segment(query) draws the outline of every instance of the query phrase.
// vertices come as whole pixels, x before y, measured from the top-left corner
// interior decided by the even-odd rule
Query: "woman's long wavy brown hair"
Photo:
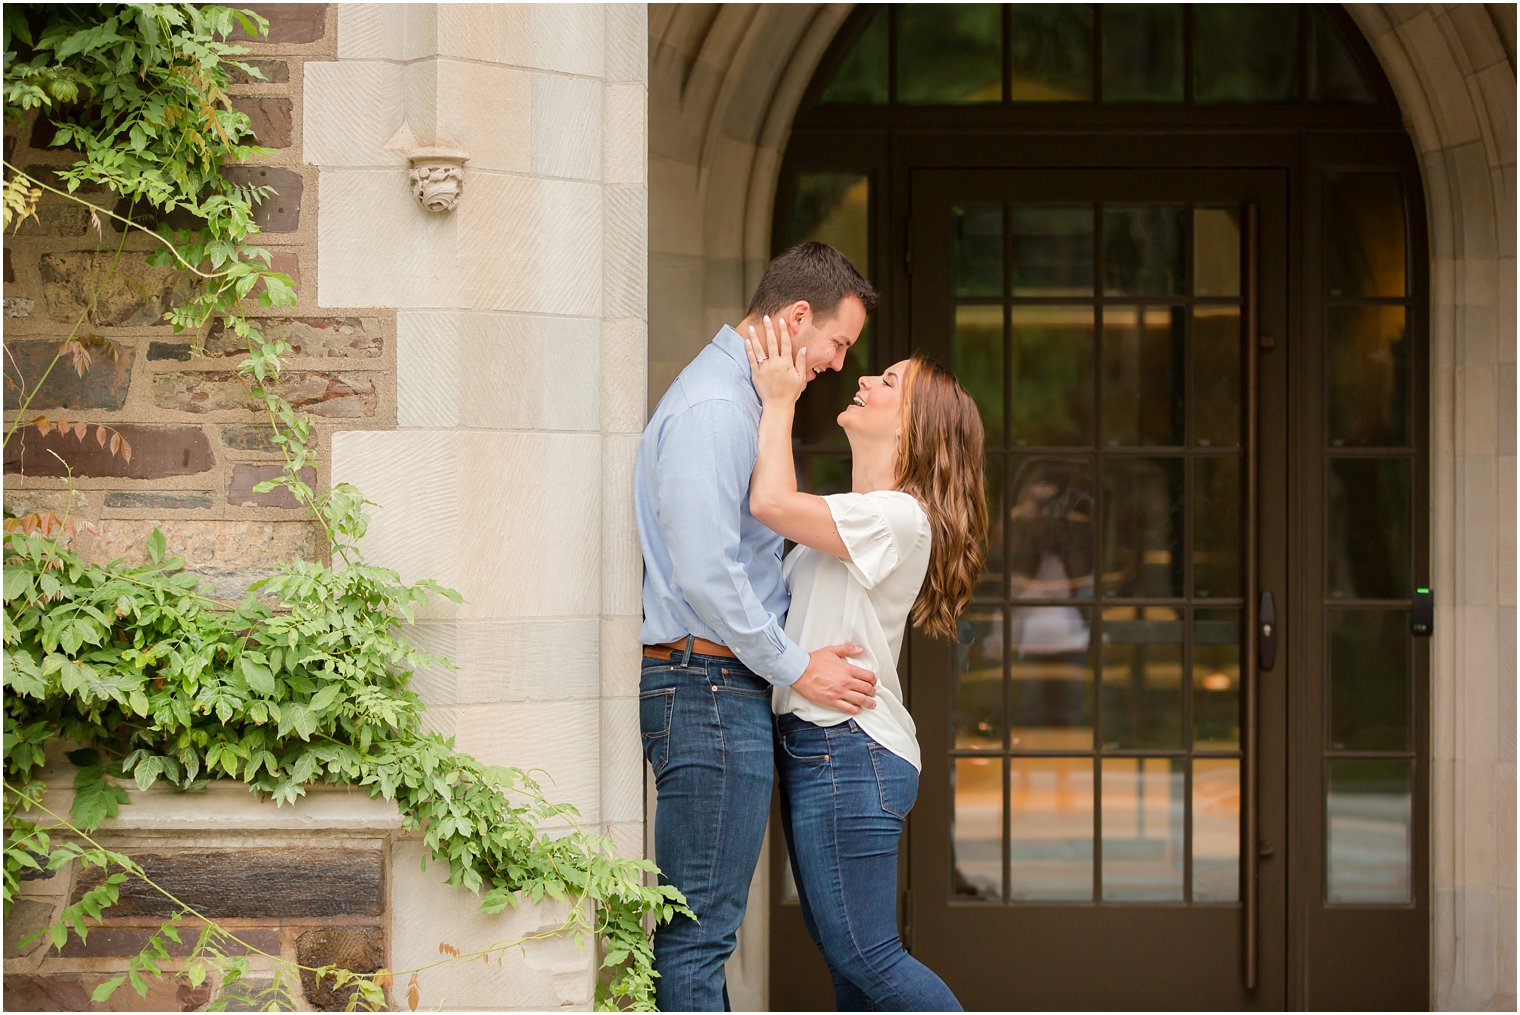
[[[984,430],[976,404],[954,376],[934,362],[916,354],[910,358],[903,390],[902,429],[899,436],[895,488],[914,496],[926,509],[932,532],[931,556],[925,581],[911,612],[912,623],[931,636],[954,639],[957,632],[957,619],[969,601],[984,562],[988,522],[984,474]]]

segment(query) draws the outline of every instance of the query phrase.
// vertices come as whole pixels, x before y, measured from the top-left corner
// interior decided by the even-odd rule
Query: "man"
[[[656,858],[663,881],[682,890],[698,921],[682,918],[655,933],[656,1001],[663,1011],[717,1011],[727,1009],[723,966],[733,950],[767,821],[773,776],[771,687],[788,686],[808,700],[851,713],[874,706],[875,676],[847,661],[860,647],[845,644],[807,653],[782,632],[788,597],[782,575],[782,539],[752,518],[747,494],[756,456],[761,403],[752,383],[743,339],[752,325],[760,334],[765,315],[789,323],[795,348],[806,348],[809,380],[826,370],[840,370],[878,295],[838,250],[812,241],[790,249],[770,263],[737,330],[726,325],[674,381],[643,432],[635,475],[637,521],[644,559],[641,698],[643,746],[657,783]]]

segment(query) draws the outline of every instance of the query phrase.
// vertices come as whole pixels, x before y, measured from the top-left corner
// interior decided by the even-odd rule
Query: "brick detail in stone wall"
[[[274,187],[277,192],[255,206],[253,218],[265,233],[293,232],[298,226],[303,189],[303,178],[293,170],[270,167],[245,165],[225,168],[224,175],[227,179],[238,184]]]
[[[221,440],[224,448],[241,451],[258,452],[269,454],[275,453],[278,449],[272,441],[273,431],[268,425],[228,425],[220,427]]]
[[[289,82],[290,68],[286,61],[273,59],[244,59],[240,61],[247,64],[262,72],[263,78],[257,78],[235,67],[229,66],[229,82],[234,85],[282,84]]]
[[[92,928],[87,939],[82,941],[72,935],[60,954],[65,958],[128,957],[138,954],[155,934],[159,927],[131,927],[106,926],[96,929]],[[217,946],[230,954],[246,954],[251,948],[271,954],[279,954],[282,948],[281,936],[275,929],[262,927],[244,928],[235,928],[236,941],[223,939]],[[172,956],[187,956],[193,950],[198,932],[198,925],[191,925],[190,929],[181,934],[181,942],[164,939],[165,949]]]
[[[383,966],[385,951],[383,934],[378,927],[364,928],[325,928],[302,933],[297,940],[297,962],[306,967],[335,966],[358,973],[375,973]],[[334,980],[329,976],[320,981],[309,968],[302,970],[302,987],[307,1000],[318,1011],[335,1011],[348,1010],[351,996],[356,993],[355,988],[334,989]]]
[[[240,27],[228,36],[228,41],[276,44],[287,43],[293,44],[314,42],[324,35],[327,4],[244,4],[239,9],[252,11],[269,20],[267,37],[254,37],[244,33]]]
[[[134,857],[152,880],[190,907],[214,919],[279,917],[283,920],[328,916],[381,916],[385,909],[383,854],[377,849],[268,848],[134,853]],[[122,884],[119,902],[110,909],[114,917],[174,915],[180,909],[143,881],[131,879]],[[77,900],[106,875],[93,867],[78,874],[71,899]]]
[[[82,439],[71,432],[65,436],[54,430],[44,436],[32,428],[21,429],[5,448],[4,473],[40,477],[61,477],[68,473],[53,452],[68,462],[75,476],[135,479],[154,479],[202,473],[211,470],[215,463],[208,438],[201,428],[194,426],[158,426],[134,424],[120,424],[113,427],[131,446],[132,460],[110,453],[109,448],[98,443],[92,425]]]
[[[18,386],[16,390],[7,385],[6,400],[10,404],[17,389],[30,391],[46,373],[46,379],[35,391],[29,404],[30,410],[65,409],[90,409],[119,410],[125,402],[131,377],[134,353],[130,347],[118,346],[115,360],[97,348],[92,351],[92,362],[82,376],[75,370],[71,359],[67,354],[49,370],[49,365],[59,353],[59,342],[18,342],[8,344],[4,367],[4,376]]]
[[[66,204],[51,203],[38,205],[34,216],[29,216],[21,221],[10,234],[16,236],[77,236],[83,234],[89,226],[90,211],[77,204]]]
[[[235,108],[248,115],[256,143],[261,146],[279,149],[291,146],[293,129],[292,102],[289,98],[270,96],[244,96],[233,96],[232,101]]]
[[[192,510],[209,508],[215,503],[212,494],[194,493],[169,493],[116,491],[105,493],[104,504],[107,508],[119,508],[154,510]]]
[[[352,357],[374,358],[382,355],[384,344],[381,321],[377,318],[341,317],[317,318],[268,317],[252,320],[267,339],[281,339],[291,346],[290,356],[331,358]],[[242,357],[247,355],[247,346],[241,338],[226,329],[222,321],[212,324],[201,352],[208,357]],[[152,342],[146,357],[151,361],[190,361],[192,353],[188,342]]]
[[[347,418],[372,415],[376,408],[376,386],[371,376],[311,371],[286,371],[276,388],[297,410],[325,416]],[[164,409],[194,413],[203,413],[230,410],[262,411],[261,404],[253,399],[243,378],[234,372],[214,371],[160,373],[153,378],[152,398],[155,404]]]
[[[237,506],[251,506],[275,508],[297,508],[301,504],[283,487],[255,493],[253,487],[262,482],[280,476],[283,470],[279,465],[240,463],[234,467],[227,499],[228,503]],[[316,479],[313,469],[305,468],[300,471],[300,479],[315,489]]]
[[[146,263],[144,253],[122,252],[119,264],[102,287],[102,282],[115,257],[114,253],[75,251],[43,254],[39,260],[47,316],[53,321],[70,324],[77,320],[99,288],[99,297],[88,320],[98,326],[168,326],[162,317],[166,310],[188,298],[192,289],[192,275],[169,267],[154,267]]]
[[[106,975],[76,972],[56,975],[14,974],[5,976],[5,1011],[85,1011],[97,1009],[90,1001],[90,995],[97,984],[107,979]],[[205,981],[198,987],[192,986],[186,978],[160,978],[146,977],[147,993],[140,997],[129,985],[119,988],[109,1003],[109,1010],[154,1012],[173,1011],[198,1011],[211,1000],[211,984]]]

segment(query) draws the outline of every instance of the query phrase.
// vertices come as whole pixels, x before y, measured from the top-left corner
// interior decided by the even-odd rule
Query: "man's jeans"
[[[770,685],[734,659],[684,652],[665,661],[643,659],[640,687],[640,713],[643,748],[655,777],[658,800],[655,822],[655,851],[662,884],[675,884],[700,922],[681,917],[655,931],[656,1004],[665,1011],[727,1011],[724,964],[734,950],[769,813],[774,764]]]
[[[778,716],[776,760],[780,775],[782,820],[807,930],[823,954],[833,981],[838,1011],[961,1011],[958,1000],[938,976],[906,952],[897,925],[897,857],[904,821],[917,797],[918,772],[910,763],[877,744],[854,720],[823,728],[789,714]]]

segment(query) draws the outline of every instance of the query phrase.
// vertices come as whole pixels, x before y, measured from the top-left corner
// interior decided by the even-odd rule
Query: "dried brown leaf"
[[[117,433],[112,433],[109,439],[109,450],[111,455],[115,456],[119,454],[121,445],[121,436]]]
[[[416,1011],[420,1000],[420,988],[418,974],[413,973],[409,982],[406,995],[409,1010]]]
[[[51,432],[53,424],[44,417],[36,419],[35,424],[36,428],[40,434],[45,436]]]
[[[88,432],[88,424],[82,421],[74,424],[73,431],[75,437],[82,442],[85,438]]]
[[[125,438],[121,438],[121,453],[125,462],[130,463],[133,455],[131,446]]]
[[[102,425],[97,425],[95,433],[98,444],[102,447],[106,445],[108,434],[106,428]]]

